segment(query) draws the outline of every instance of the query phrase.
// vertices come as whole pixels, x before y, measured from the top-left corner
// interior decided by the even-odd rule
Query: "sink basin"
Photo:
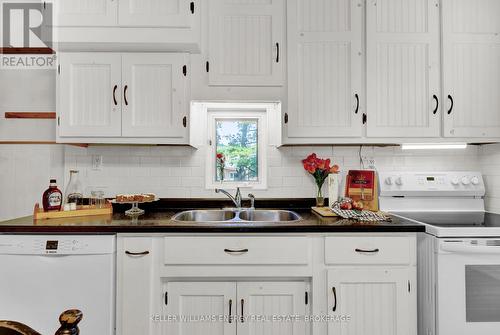
[[[179,213],[172,218],[173,220],[185,222],[223,222],[231,220],[235,218],[237,214],[235,211],[229,210],[190,210],[192,211],[187,211]]]
[[[172,219],[173,221],[184,222],[209,223],[250,223],[254,222],[265,223],[288,222],[298,221],[302,219],[297,213],[285,210],[268,210],[232,209],[230,210],[194,210],[182,212],[175,215]]]
[[[294,212],[285,210],[244,210],[239,213],[239,217],[242,221],[263,222],[284,222],[297,221],[301,219],[299,215]]]

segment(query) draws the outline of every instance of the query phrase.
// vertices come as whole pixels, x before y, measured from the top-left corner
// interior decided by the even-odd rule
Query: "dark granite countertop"
[[[298,222],[282,223],[225,223],[221,224],[205,223],[184,223],[172,221],[171,217],[180,210],[150,211],[134,220],[124,215],[122,211],[117,211],[112,215],[34,221],[32,215],[8,221],[0,222],[0,233],[41,233],[48,234],[52,233],[81,234],[145,233],[264,233],[268,232],[283,233],[296,232],[300,233],[351,232],[425,232],[424,226],[401,218],[393,217],[392,222],[359,222],[337,218],[327,218],[319,216],[310,210],[300,209],[293,209],[304,219]]]

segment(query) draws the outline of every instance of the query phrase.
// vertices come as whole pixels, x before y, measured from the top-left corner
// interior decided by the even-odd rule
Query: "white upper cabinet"
[[[58,77],[58,104],[57,108],[58,120],[58,136],[60,142],[111,143],[174,144],[188,143],[187,118],[189,107],[189,55],[181,53],[170,54],[166,53],[147,54],[137,53],[60,53],[60,73]]]
[[[65,137],[70,136],[88,136],[109,137],[121,135],[121,54],[107,53],[75,53],[73,54],[58,54],[59,59],[58,104],[57,108],[59,128],[59,136]]]
[[[375,335],[416,335],[416,295],[412,292],[416,290],[416,285],[410,279],[415,277],[415,273],[411,273],[407,268],[387,268],[379,267],[351,268],[347,267],[328,270],[328,312],[330,316],[341,318],[350,315],[350,321],[333,321],[328,324],[328,335],[335,335],[366,334]]]
[[[92,51],[111,52],[186,52],[199,53],[201,49],[201,0],[53,0],[54,4],[54,45],[58,52]]]
[[[54,16],[56,26],[112,26],[118,24],[118,15],[117,11],[118,7],[118,1],[110,0],[54,0],[55,9]]]
[[[367,0],[367,137],[439,137],[441,128],[440,71],[440,15],[439,2],[435,0]]]
[[[195,4],[194,0],[55,0],[55,26],[114,26],[147,27],[174,27],[183,28],[190,27],[192,23],[191,20],[195,10]]]
[[[500,1],[494,0],[443,0],[443,34],[444,88],[443,97],[446,103],[444,109],[444,135],[448,137],[500,137]]]
[[[187,56],[183,54],[124,54],[122,60],[123,64],[122,81],[124,98],[122,107],[123,111],[122,121],[123,129],[122,135],[126,137],[182,137],[186,135],[185,119],[188,109],[186,95],[188,87],[187,73],[188,69]]]
[[[285,115],[287,138],[307,138],[362,137],[362,121],[364,94],[362,75],[363,53],[362,39],[363,15],[363,1],[337,0],[289,0],[287,4],[288,48],[288,108]]]
[[[211,0],[209,9],[209,85],[249,86],[283,86],[284,56],[284,17],[285,11],[284,0]]]
[[[120,0],[119,13],[119,23],[123,26],[136,26],[179,27],[190,27],[191,6],[195,4],[188,0]]]

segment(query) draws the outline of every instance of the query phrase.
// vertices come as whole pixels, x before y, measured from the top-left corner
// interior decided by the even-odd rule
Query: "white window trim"
[[[267,189],[268,171],[268,166],[267,162],[268,156],[267,146],[280,146],[282,137],[281,128],[281,102],[191,102],[190,127],[190,145],[196,148],[206,150],[205,171],[205,183],[207,189],[221,188],[230,189],[234,189],[238,187],[259,190]],[[215,152],[216,148],[215,131],[215,119],[257,119],[258,125],[258,164],[259,170],[257,182],[239,182],[215,181]]]

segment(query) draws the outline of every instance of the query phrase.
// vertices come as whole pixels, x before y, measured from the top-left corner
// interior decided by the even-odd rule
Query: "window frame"
[[[231,108],[228,104],[227,108],[216,108],[212,110],[207,110],[207,135],[208,140],[205,175],[206,179],[206,188],[211,189],[218,188],[235,189],[238,187],[256,189],[267,189],[267,145],[268,141],[267,134],[267,121],[266,112],[261,110],[250,108],[251,109]],[[216,124],[217,120],[257,120],[257,149],[258,181],[216,181]]]

